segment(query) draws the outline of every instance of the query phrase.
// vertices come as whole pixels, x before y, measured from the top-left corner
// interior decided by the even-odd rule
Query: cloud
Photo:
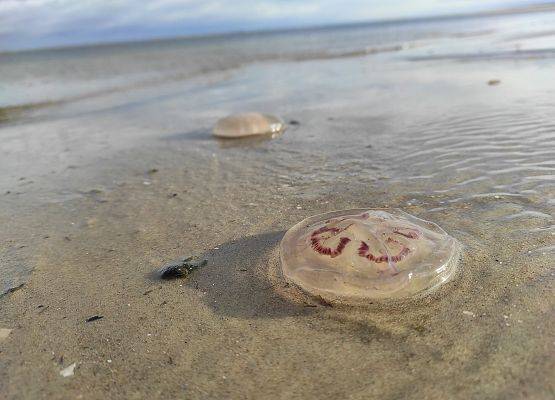
[[[478,0],[266,0],[147,0],[143,1],[127,0],[0,0],[0,49],[10,49],[108,41],[114,41],[180,35],[215,33],[237,30],[249,30],[374,20],[473,11],[503,5],[512,5],[526,1]]]

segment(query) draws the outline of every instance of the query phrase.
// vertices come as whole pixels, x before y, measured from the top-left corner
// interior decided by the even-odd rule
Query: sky
[[[235,0],[0,0],[0,51],[134,40],[267,29],[274,29],[357,22],[476,12],[498,8],[515,7],[543,1],[540,0]]]

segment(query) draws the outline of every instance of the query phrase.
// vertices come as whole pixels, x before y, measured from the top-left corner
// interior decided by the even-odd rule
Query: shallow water
[[[277,386],[284,394],[290,389],[267,378],[301,379],[307,360],[320,385],[296,388],[308,398],[325,390],[339,398],[372,394],[384,398],[468,398],[549,397],[553,347],[552,288],[553,278],[555,137],[552,23],[552,13],[312,31],[219,39],[0,55],[0,73],[4,106],[44,102],[0,123],[0,198],[2,292],[26,283],[19,291],[3,297],[3,324],[21,322],[25,353],[5,355],[38,366],[37,348],[69,353],[65,339],[80,331],[60,314],[40,322],[47,339],[38,339],[35,314],[22,312],[44,303],[69,315],[94,314],[99,306],[120,319],[105,336],[122,345],[109,351],[144,365],[143,339],[133,336],[152,324],[178,344],[182,338],[175,327],[187,327],[187,335],[194,336],[196,347],[181,355],[185,364],[203,367],[181,370],[180,376],[194,377],[193,396],[221,397],[239,389],[232,382],[245,382],[243,370],[234,370],[235,358],[213,353],[233,335],[252,344],[248,360],[256,390],[270,397]],[[395,312],[387,310],[341,312],[319,308],[272,277],[273,251],[286,228],[311,215],[342,208],[396,207],[441,226],[464,245],[458,276],[425,304]],[[209,265],[184,289],[164,287],[157,300],[171,299],[173,325],[141,298],[150,285],[144,276],[165,262],[194,253],[209,254]],[[277,139],[223,141],[211,137],[211,128],[223,115],[252,110],[270,113],[298,122]],[[123,366],[116,379],[124,396],[131,393],[124,374],[137,378],[144,394],[157,385]],[[47,368],[27,370],[14,360],[12,372],[0,371],[13,378],[10,393],[18,392],[17,376],[36,376],[39,383]],[[229,368],[227,392],[206,382],[206,376],[220,376],[222,367]],[[92,332],[88,342],[90,359],[106,359]],[[281,347],[265,339],[282,331]],[[91,361],[82,371],[98,373]],[[440,390],[432,384],[437,378],[445,383]],[[500,85],[488,86],[489,79],[500,79]],[[340,382],[330,380],[332,367]],[[368,372],[376,379],[368,384]]]

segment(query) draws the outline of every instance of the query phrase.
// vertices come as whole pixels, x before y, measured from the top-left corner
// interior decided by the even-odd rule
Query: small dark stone
[[[169,263],[163,266],[162,267],[159,272],[162,279],[172,279],[184,277],[188,276],[192,272],[197,269],[207,264],[207,260],[197,261],[192,261],[194,257],[186,257]]]
[[[291,125],[296,126],[300,125],[300,122],[296,120],[290,120],[289,123]]]
[[[86,319],[86,322],[92,322],[103,318],[103,316],[95,315],[96,316],[92,316]]]
[[[95,195],[103,193],[102,189],[94,188],[85,193],[87,194],[94,195]]]

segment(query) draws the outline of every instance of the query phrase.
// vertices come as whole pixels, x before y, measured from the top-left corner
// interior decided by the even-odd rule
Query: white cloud
[[[473,11],[502,4],[514,4],[517,0],[324,0],[156,0],[0,0],[0,49],[21,46],[27,47],[88,41],[118,40],[163,35],[204,33],[215,31],[259,29],[266,27],[288,27],[306,24],[321,24],[383,19]]]

